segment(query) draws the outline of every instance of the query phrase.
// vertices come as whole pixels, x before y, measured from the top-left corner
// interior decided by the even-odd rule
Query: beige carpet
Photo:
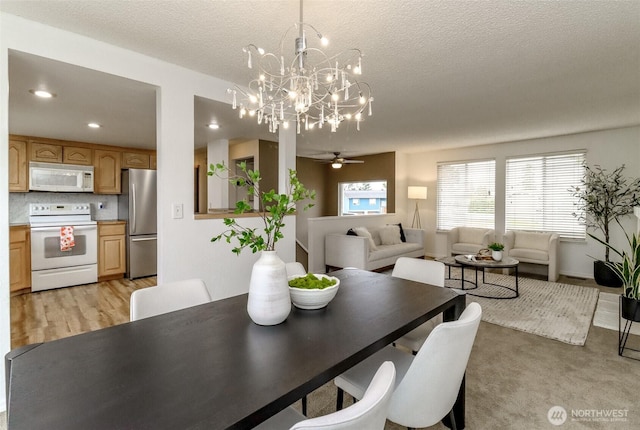
[[[558,283],[553,283],[519,276],[519,297],[507,300],[481,298],[468,294],[467,302],[479,302],[483,309],[483,321],[549,338],[573,345],[584,345],[590,328],[599,294],[598,290],[594,288]],[[515,294],[506,289],[482,283],[482,275],[479,274],[480,287],[468,292],[478,294],[502,297]],[[487,272],[485,282],[514,287],[515,277]],[[446,286],[460,288],[461,280],[446,280]],[[460,269],[452,269],[451,274],[452,278],[460,278]],[[465,269],[465,281],[473,276],[473,270]]]
[[[597,304],[597,306],[592,325],[618,331],[619,329],[619,300],[620,294],[616,294],[601,292]],[[640,335],[640,324],[636,323],[631,326],[631,334]]]

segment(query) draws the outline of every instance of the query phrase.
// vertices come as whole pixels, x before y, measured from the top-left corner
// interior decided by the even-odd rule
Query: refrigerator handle
[[[131,183],[131,192],[132,196],[131,205],[131,223],[132,233],[136,233],[136,190],[135,183]]]

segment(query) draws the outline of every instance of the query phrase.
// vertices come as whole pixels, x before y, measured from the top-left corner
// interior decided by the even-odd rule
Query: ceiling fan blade
[[[346,159],[342,161],[342,163],[347,164],[362,164],[365,162],[361,160],[350,160]]]

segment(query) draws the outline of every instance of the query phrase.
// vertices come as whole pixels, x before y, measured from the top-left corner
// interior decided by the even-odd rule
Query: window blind
[[[505,210],[507,230],[529,230],[555,232],[564,238],[583,239],[587,236],[585,227],[573,214],[576,210],[577,199],[573,197],[570,188],[581,183],[584,174],[585,152],[567,154],[531,156],[524,158],[516,158],[508,159],[506,163],[506,206]]]
[[[495,196],[495,159],[469,162],[443,163],[438,164],[437,181],[438,192],[437,196],[437,229],[446,230],[461,226],[488,228],[494,228]]]

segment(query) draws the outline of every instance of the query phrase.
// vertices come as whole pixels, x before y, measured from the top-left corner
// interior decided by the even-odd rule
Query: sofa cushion
[[[513,248],[519,248],[539,250],[544,251],[548,251],[551,234],[547,233],[531,232],[519,231],[515,233],[514,244]]]
[[[400,237],[402,242],[406,242],[406,236],[405,236],[403,228],[401,223],[398,223],[397,226],[399,227],[400,233]]]
[[[514,248],[509,251],[509,257],[521,260],[524,262],[540,262],[540,264],[548,264],[549,258],[549,254],[547,251],[543,251],[534,249]]]
[[[382,245],[381,239],[380,236],[380,228],[378,227],[367,227],[367,229],[371,235],[375,245],[377,246]]]
[[[395,225],[386,225],[388,226],[380,227],[379,232],[382,245],[389,245],[400,244],[402,243],[399,226]]]
[[[377,247],[370,232],[368,231],[366,227],[358,227],[354,228],[355,233],[356,232],[357,236],[364,237],[368,238],[369,240],[370,247],[370,251],[374,251],[377,250]]]
[[[419,244],[408,242],[399,244],[391,245],[381,245],[377,250],[370,252],[369,257],[369,261],[375,261],[391,257],[397,256],[417,250],[422,248]]]
[[[476,254],[482,249],[482,245],[471,243],[457,243],[452,245],[451,249],[454,254]]]
[[[472,228],[460,228],[459,230],[458,243],[477,244],[483,244],[484,236],[487,230],[482,229]]]

